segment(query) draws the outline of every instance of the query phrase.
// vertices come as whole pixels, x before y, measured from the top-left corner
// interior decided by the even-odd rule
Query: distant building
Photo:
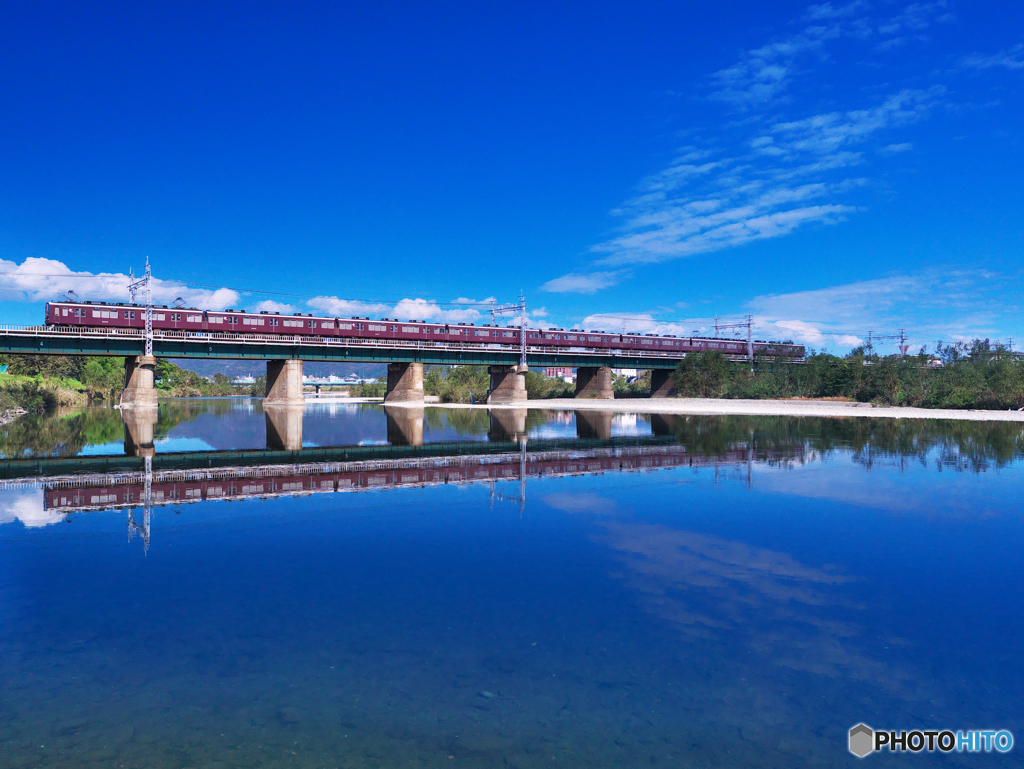
[[[568,382],[575,382],[576,378],[575,370],[571,367],[546,367],[544,371],[545,376],[549,378],[560,378]]]
[[[635,377],[639,374],[637,369],[612,369],[612,374],[616,376]]]

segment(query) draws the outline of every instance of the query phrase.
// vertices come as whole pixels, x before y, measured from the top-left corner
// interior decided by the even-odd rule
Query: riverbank
[[[931,409],[904,407],[880,407],[865,403],[834,401],[671,398],[629,398],[610,400],[570,399],[528,400],[517,404],[488,406],[463,404],[430,404],[442,408],[532,408],[554,410],[585,410],[689,415],[716,415],[852,417],[907,419],[942,419],[976,421],[1024,422],[1024,412],[975,410]]]

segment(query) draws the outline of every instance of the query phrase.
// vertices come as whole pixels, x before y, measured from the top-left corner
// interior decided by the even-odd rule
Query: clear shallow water
[[[754,418],[677,418],[660,422],[640,416],[632,424],[671,434],[675,450],[621,437],[613,450],[642,460],[673,450],[694,462],[647,470],[585,469],[595,453],[581,443],[573,474],[527,475],[523,505],[519,478],[491,483],[420,482],[354,491],[155,506],[149,548],[126,536],[126,509],[65,514],[45,507],[41,487],[7,482],[0,495],[0,663],[0,764],[13,766],[240,767],[543,766],[830,766],[849,761],[845,731],[860,720],[879,728],[1006,728],[1022,736],[1022,544],[1020,431],[1003,426]],[[223,448],[261,448],[266,437],[248,415],[185,403],[201,413],[165,433]],[[356,442],[387,439],[384,413],[363,408],[347,416],[307,414],[302,429]],[[575,435],[573,415],[533,414],[525,451],[544,446],[545,429]],[[1020,746],[1010,753],[903,758],[966,765],[1013,764]],[[484,420],[461,435],[481,443],[496,433]],[[460,435],[444,414],[423,435]]]

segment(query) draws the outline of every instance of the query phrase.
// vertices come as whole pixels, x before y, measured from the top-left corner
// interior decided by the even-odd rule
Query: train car
[[[521,342],[519,328],[490,325],[430,323],[424,320],[371,319],[367,317],[335,318],[298,313],[290,315],[268,312],[248,313],[243,310],[206,311],[193,308],[172,308],[156,306],[153,313],[153,325],[156,330],[226,334],[315,337],[404,342],[408,341],[481,345],[498,348],[518,348]],[[571,350],[575,348],[671,355],[710,351],[733,357],[747,355],[747,342],[743,340],[647,334],[618,334],[601,331],[553,328],[546,329],[527,329],[527,344],[532,347]],[[116,329],[143,329],[145,308],[133,305],[65,301],[46,303],[46,325]],[[801,359],[804,354],[803,345],[759,340],[752,344],[755,356]]]

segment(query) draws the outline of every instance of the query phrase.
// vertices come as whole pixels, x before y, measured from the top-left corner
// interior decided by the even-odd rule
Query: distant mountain
[[[171,359],[171,362],[183,369],[194,371],[204,377],[210,378],[218,372],[230,377],[243,376],[258,376],[266,374],[266,361],[240,360]],[[353,374],[363,378],[374,378],[386,376],[386,364],[376,363],[331,363],[306,361],[303,366],[303,373],[308,376],[323,377],[331,375],[342,376]]]

